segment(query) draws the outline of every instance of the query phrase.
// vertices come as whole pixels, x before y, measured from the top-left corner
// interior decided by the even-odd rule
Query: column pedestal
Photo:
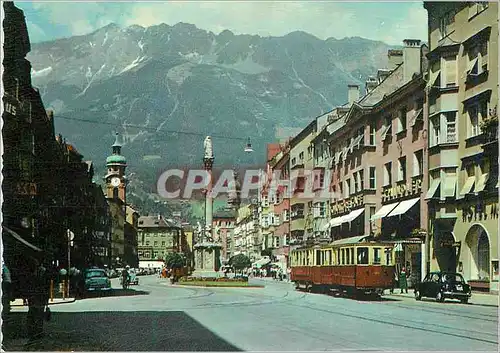
[[[222,244],[210,242],[203,242],[194,246],[195,256],[195,269],[191,276],[194,277],[220,277],[219,271],[221,266],[221,262],[220,258],[221,254]]]

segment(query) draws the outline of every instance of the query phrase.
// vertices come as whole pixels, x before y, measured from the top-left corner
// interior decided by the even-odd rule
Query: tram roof
[[[327,248],[345,245],[379,245],[391,246],[395,245],[391,242],[387,242],[373,241],[370,235],[361,235],[363,236],[358,236],[341,239],[334,241],[330,243],[321,245],[319,244],[316,245],[302,246],[294,250],[318,249]]]

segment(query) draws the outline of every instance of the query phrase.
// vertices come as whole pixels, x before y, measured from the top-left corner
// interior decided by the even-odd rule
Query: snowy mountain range
[[[266,143],[275,142],[277,130],[304,127],[317,116],[347,101],[347,84],[359,83],[363,86],[367,77],[386,65],[388,47],[385,43],[356,38],[322,40],[303,32],[294,32],[282,37],[262,37],[255,35],[236,35],[226,30],[217,35],[184,22],[171,26],[163,24],[146,28],[134,25],[124,29],[112,24],[86,35],[33,44],[28,59],[32,64],[33,85],[39,88],[46,107],[55,110],[56,130],[77,146],[78,150],[98,165],[104,165],[105,157],[109,155],[116,131],[122,133],[124,140],[123,152],[128,158],[130,167],[153,189],[157,173],[169,166],[184,167],[201,165],[204,135],[235,137],[242,140],[213,137],[216,162],[219,166],[246,163],[264,163]],[[256,153],[252,157],[243,153],[246,137],[251,138]]]

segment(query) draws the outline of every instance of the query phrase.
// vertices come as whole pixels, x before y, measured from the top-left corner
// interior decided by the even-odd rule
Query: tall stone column
[[[212,172],[214,157],[210,158],[204,157],[204,169],[208,172],[210,180],[208,185],[206,189],[205,202],[205,235],[208,235],[208,240],[205,236],[205,241],[209,240],[209,238],[211,242],[213,239],[213,232],[212,228],[213,218],[213,199],[211,193],[213,185],[212,176]]]

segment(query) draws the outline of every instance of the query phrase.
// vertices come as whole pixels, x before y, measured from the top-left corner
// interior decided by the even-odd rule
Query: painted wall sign
[[[344,200],[342,200],[335,203],[331,205],[331,215],[334,216],[338,214],[347,212],[348,211],[352,208],[363,205],[364,203],[364,195],[356,195]]]
[[[33,196],[37,195],[37,191],[36,184],[34,183],[18,183],[16,186],[16,191],[15,193],[19,195],[26,195]]]
[[[402,184],[394,185],[383,190],[382,193],[382,200],[383,202],[404,197],[412,195],[418,195],[421,193],[422,185],[422,179],[413,179],[412,181],[406,184]]]

